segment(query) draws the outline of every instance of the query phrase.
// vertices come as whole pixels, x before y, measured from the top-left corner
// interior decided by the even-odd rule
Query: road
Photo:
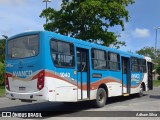
[[[49,114],[44,118],[42,119],[48,119],[50,120],[54,118],[52,117],[58,117],[56,118],[57,120],[60,116],[62,120],[63,119],[71,119],[71,115],[72,116],[79,116],[83,115],[86,117],[82,117],[87,120],[90,120],[86,118],[92,116],[99,116],[102,111],[107,111],[104,116],[110,115],[113,116],[118,116],[111,119],[116,120],[121,120],[125,118],[118,118],[119,115],[124,113],[119,112],[121,113],[112,112],[115,111],[120,111],[124,112],[129,111],[160,111],[160,91],[160,87],[155,87],[154,90],[146,92],[145,93],[143,97],[139,98],[134,96],[124,97],[118,97],[110,98],[106,104],[105,107],[101,108],[95,108],[89,103],[91,102],[83,102],[71,104],[58,103],[50,102],[38,102],[28,103],[24,103],[18,100],[11,100],[7,98],[3,97],[0,98],[0,110],[1,112],[6,111],[11,111],[26,112],[24,111],[30,112],[28,111],[34,112],[32,111],[38,112],[45,113],[49,111]],[[82,118],[76,117],[76,118],[77,120]],[[70,117],[66,117],[67,115],[70,116]],[[86,111],[90,111],[91,112],[86,112]],[[160,116],[160,112],[158,113]],[[152,119],[152,117],[149,118]],[[96,118],[92,119],[94,120]],[[75,119],[74,117],[72,118]],[[102,120],[105,118],[101,119]]]

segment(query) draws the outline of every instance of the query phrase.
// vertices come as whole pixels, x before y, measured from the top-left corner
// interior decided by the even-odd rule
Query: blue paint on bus
[[[66,36],[58,34],[53,32],[45,31],[36,31],[34,32],[28,32],[19,34],[11,37],[6,40],[6,51],[5,58],[6,68],[5,66],[6,72],[5,79],[6,97],[13,99],[28,100],[32,101],[35,100],[39,100],[65,102],[75,102],[85,100],[95,100],[97,106],[100,107],[104,106],[106,101],[107,97],[119,96],[133,94],[138,93],[139,96],[142,96],[143,91],[147,91],[152,88],[152,64],[150,58],[135,54],[127,52],[88,42]]]
[[[85,85],[86,82],[85,79],[87,76],[85,72],[84,72],[82,76],[81,75],[80,73],[74,75],[74,71],[77,71],[77,61],[78,61],[76,52],[76,48],[80,48],[89,50],[89,59],[88,57],[89,63],[89,78],[90,83],[96,82],[102,78],[111,77],[115,79],[120,82],[122,82],[122,77],[126,78],[125,74],[122,76],[122,61],[121,56],[128,58],[135,57],[139,59],[144,59],[144,56],[139,55],[127,52],[125,52],[115,49],[109,48],[104,46],[91,43],[73,38],[66,36],[65,36],[51,32],[45,31],[38,31],[36,32],[29,32],[16,35],[10,38],[6,41],[6,45],[8,45],[8,42],[13,39],[25,36],[32,35],[39,35],[39,54],[33,57],[24,58],[20,59],[8,58],[8,48],[6,48],[6,71],[9,73],[13,74],[18,77],[23,78],[24,78],[28,77],[30,73],[28,71],[32,70],[32,74],[33,73],[37,71],[45,69],[48,70],[53,71],[60,74],[65,74],[69,73],[69,77],[75,80],[78,80],[78,82],[81,82],[81,76],[82,78],[83,77],[82,81]],[[56,67],[56,66],[53,62],[50,46],[51,44],[51,38],[57,40],[73,44],[74,46],[74,64],[73,68],[60,67]],[[107,69],[101,70],[92,69],[93,67],[92,63],[91,52],[93,48],[103,50],[107,52],[112,52],[117,54],[120,55],[120,59],[119,64],[120,69],[116,71]],[[143,73],[139,72],[132,72],[131,69],[131,63],[130,66],[131,77],[135,77],[131,82],[131,86],[135,86],[139,84],[139,82],[141,82],[143,77]],[[100,77],[93,77],[93,73],[99,74],[102,76]],[[126,80],[124,80],[124,85],[126,85]]]

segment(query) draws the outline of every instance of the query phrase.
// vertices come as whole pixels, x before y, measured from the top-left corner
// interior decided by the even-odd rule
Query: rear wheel
[[[107,94],[105,90],[106,89],[100,88],[97,90],[96,100],[94,102],[95,106],[99,108],[101,107],[105,107],[104,106],[106,103],[107,98]]]

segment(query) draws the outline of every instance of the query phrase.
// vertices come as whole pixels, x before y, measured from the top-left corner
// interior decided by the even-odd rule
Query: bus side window
[[[140,70],[139,66],[139,62],[138,58],[132,57],[131,60],[132,68],[132,72],[139,72]]]
[[[74,46],[70,43],[65,42],[56,40],[55,39],[51,39],[51,52],[53,61],[55,66],[60,67],[74,67]]]
[[[110,52],[108,54],[108,65],[110,66],[108,66],[110,70],[116,70],[114,71],[120,70],[120,58],[119,54]]]
[[[139,63],[140,72],[145,73],[146,71],[146,60],[145,59],[141,59],[140,58]]]
[[[93,69],[103,70],[107,69],[107,65],[106,52],[103,50],[96,49],[92,49],[92,65]]]

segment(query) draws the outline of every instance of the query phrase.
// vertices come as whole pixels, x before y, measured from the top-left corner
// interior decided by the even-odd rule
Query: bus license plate
[[[19,91],[25,91],[26,87],[19,87]]]

